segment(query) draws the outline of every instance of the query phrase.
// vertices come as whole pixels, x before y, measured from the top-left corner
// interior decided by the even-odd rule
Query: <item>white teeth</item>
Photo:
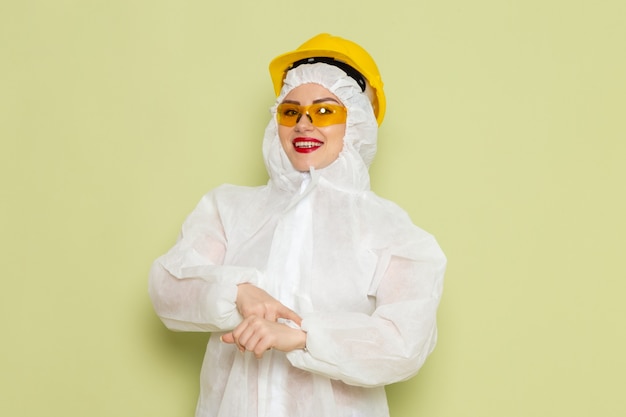
[[[297,148],[310,148],[322,146],[317,142],[300,142],[302,141],[294,143],[294,146]]]

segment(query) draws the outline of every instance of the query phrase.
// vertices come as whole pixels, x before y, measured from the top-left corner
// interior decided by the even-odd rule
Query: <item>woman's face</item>
[[[314,114],[314,110],[318,112],[326,111],[322,105],[321,110],[310,109],[311,119],[305,114],[300,115],[293,127],[280,124],[279,116],[278,133],[283,148],[294,168],[299,171],[308,171],[312,167],[316,169],[322,169],[334,162],[343,148],[343,140],[346,128],[345,119],[340,123],[319,127],[313,124],[316,120],[322,119],[326,116]],[[318,84],[308,83],[295,88],[287,94],[282,103],[293,104],[299,106],[308,106],[314,104],[325,104],[343,107],[339,99],[327,89]]]

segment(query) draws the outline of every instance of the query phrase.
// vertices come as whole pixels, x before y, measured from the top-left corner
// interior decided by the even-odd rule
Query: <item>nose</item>
[[[307,111],[306,113],[300,115],[296,122],[296,126],[295,126],[297,131],[303,131],[312,130],[314,127],[311,116],[310,116]]]

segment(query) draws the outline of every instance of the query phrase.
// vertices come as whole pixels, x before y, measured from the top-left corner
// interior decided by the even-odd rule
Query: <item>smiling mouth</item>
[[[314,151],[320,148],[324,143],[316,139],[310,138],[301,138],[301,137],[293,140],[292,142],[294,147],[297,152],[302,153],[309,153]]]

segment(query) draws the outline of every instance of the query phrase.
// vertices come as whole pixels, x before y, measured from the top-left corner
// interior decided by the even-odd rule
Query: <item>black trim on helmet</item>
[[[355,69],[351,66],[341,61],[335,59],[331,57],[312,57],[299,60],[295,62],[288,68],[287,68],[286,72],[299,66],[305,64],[323,63],[337,67],[344,71],[347,75],[354,79],[360,87],[363,93],[366,89],[366,82],[364,77]]]

